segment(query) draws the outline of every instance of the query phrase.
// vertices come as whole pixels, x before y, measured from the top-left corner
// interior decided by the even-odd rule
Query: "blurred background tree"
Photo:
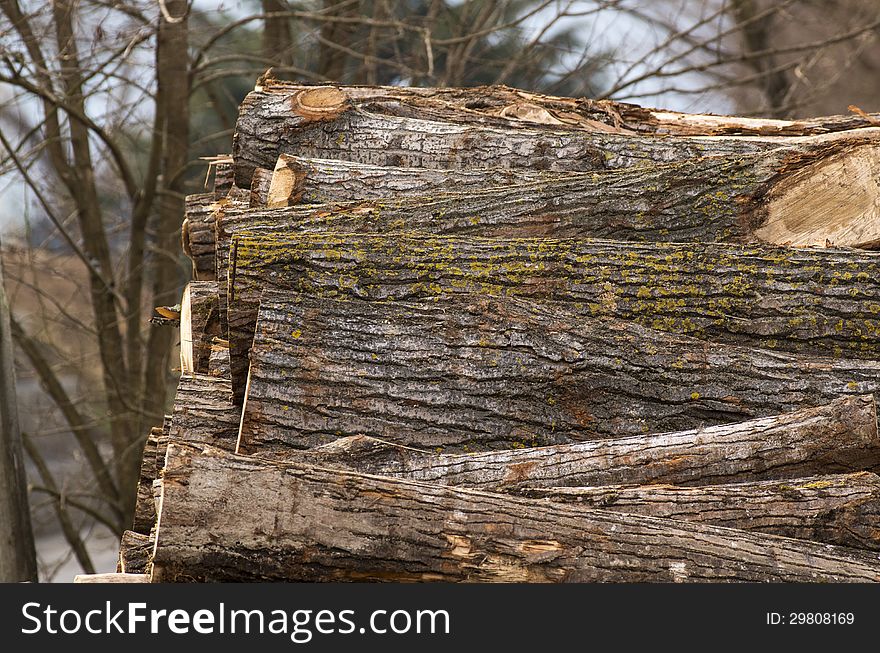
[[[500,83],[557,94],[607,98],[681,110],[789,117],[846,112],[849,103],[870,111],[879,109],[880,4],[873,0],[247,0],[219,2],[175,0],[0,0],[0,228],[5,236],[2,254],[17,354],[19,411],[29,463],[30,512],[33,516],[41,578],[68,580],[74,572],[111,569],[119,534],[130,522],[141,447],[149,427],[160,423],[176,382],[174,330],[149,327],[152,306],[176,304],[191,269],[178,244],[184,196],[202,189],[206,157],[229,151],[238,106],[258,75],[272,65],[277,77],[310,82],[335,81],[353,84],[472,85]]]

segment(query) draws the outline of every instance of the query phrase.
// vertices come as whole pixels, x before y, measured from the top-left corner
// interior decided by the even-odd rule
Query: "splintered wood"
[[[880,215],[880,130],[876,116],[862,113],[789,121],[678,113],[607,101],[549,96],[501,86],[460,89],[297,85],[264,76],[241,105],[231,154],[211,158],[214,189],[188,198],[182,240],[196,279],[184,291],[180,309],[182,375],[171,415],[146,438],[134,523],[122,538],[117,575],[81,577],[78,582],[257,581],[658,582],[880,582],[880,453],[875,396],[880,389]]]

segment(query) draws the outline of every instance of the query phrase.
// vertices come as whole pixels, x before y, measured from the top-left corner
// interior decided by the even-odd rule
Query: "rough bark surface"
[[[863,472],[854,474],[806,477],[782,481],[771,481],[703,487],[683,487],[670,485],[542,488],[524,489],[523,496],[627,513],[692,521],[775,535],[876,551],[880,549],[880,477],[872,473]]]
[[[231,382],[227,379],[210,375],[181,375],[176,394],[169,434],[172,439],[190,442],[206,443],[216,447],[234,449],[240,421],[240,409],[232,403]]]
[[[409,235],[279,234],[275,225],[236,232],[233,266],[233,302],[227,308],[234,383],[238,394],[243,387],[260,294],[265,289],[333,297],[410,301],[469,293],[560,301],[581,316],[628,319],[655,329],[721,342],[818,355],[880,359],[880,253],[830,249],[803,249],[717,244],[651,244],[565,239],[471,239]]]
[[[137,494],[133,521],[131,530],[141,534],[149,534],[156,521],[156,514],[153,500],[152,483],[158,476],[159,467],[157,461],[159,442],[162,437],[162,428],[154,427],[147,438],[142,455],[140,472],[137,489]]]
[[[136,574],[147,574],[155,543],[156,542],[147,535],[132,531],[125,531],[121,536],[119,555],[117,565],[117,573]]]
[[[781,413],[828,402],[840,396],[875,392],[880,386],[880,362],[802,356],[673,336],[627,322],[583,317],[557,304],[463,296],[450,301],[417,303],[347,301],[273,294],[264,296],[254,344],[240,442],[279,441],[306,448],[341,437],[361,434],[419,447],[504,448],[515,444],[536,445],[691,428]]]
[[[461,88],[438,88],[383,86],[338,86],[356,105],[387,100],[407,101],[416,104],[433,103],[438,106],[490,116],[497,116],[529,123],[564,126],[592,130],[621,130],[662,135],[725,135],[792,136],[814,135],[873,126],[880,114],[869,114],[868,118],[854,114],[828,116],[796,120],[785,120],[704,114],[693,114],[649,108],[629,103],[545,95],[500,85]],[[272,80],[255,91],[254,95],[291,95],[310,87],[280,80]]]
[[[546,487],[599,486],[615,484],[640,485],[663,483],[683,486],[710,485],[866,470],[880,465],[880,449],[873,396],[845,397],[827,405],[764,418],[694,430],[539,447],[466,454],[439,454],[365,436],[349,436],[310,450],[298,450],[273,443],[248,448],[243,440],[239,451],[279,460],[290,459],[319,466],[340,467],[360,472],[440,484],[507,492]]]
[[[265,168],[257,168],[254,171],[250,187],[249,208],[255,208],[266,207],[273,176],[273,171]]]
[[[337,580],[498,582],[795,581],[867,582],[880,580],[880,564],[872,553],[694,523],[619,513],[464,489],[450,488],[296,464],[278,464],[175,444],[170,447],[162,487],[162,506],[152,573],[153,582],[237,580]]]
[[[255,167],[273,168],[279,154],[293,154],[314,158],[339,158],[367,164],[435,168],[533,168],[560,172],[587,171],[693,158],[708,154],[754,154],[768,149],[768,143],[762,140],[731,138],[709,140],[705,137],[678,137],[663,139],[647,136],[580,130],[549,129],[539,125],[531,129],[502,123],[490,126],[472,122],[448,122],[449,114],[436,115],[437,121],[389,114],[389,106],[373,106],[384,114],[353,107],[338,114],[333,121],[317,125],[303,124],[275,95],[259,105],[243,103],[238,118],[233,149],[236,185],[248,188]]]
[[[219,207],[222,200],[218,200],[213,193],[206,193],[186,196],[185,219],[183,223],[181,234],[181,241],[183,250],[192,261],[193,267],[193,279],[208,281],[216,279],[213,214]]]
[[[470,193],[496,187],[544,181],[548,183],[572,173],[549,173],[524,169],[491,168],[472,170],[444,170],[370,165],[331,159],[313,159],[281,154],[274,169],[267,203],[270,208],[286,207],[301,203],[313,204],[401,198],[422,198],[429,204],[432,196],[454,193],[458,199],[464,192]]]

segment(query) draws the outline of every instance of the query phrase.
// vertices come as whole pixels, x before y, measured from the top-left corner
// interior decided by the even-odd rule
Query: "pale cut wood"
[[[203,374],[208,372],[212,341],[220,335],[219,296],[217,282],[193,281],[185,287],[181,301],[180,320],[180,362],[181,374],[190,375],[197,373]]]
[[[445,447],[453,451],[555,443],[692,428],[781,413],[829,402],[843,395],[866,394],[880,389],[880,361],[820,358],[719,344],[667,334],[623,321],[587,318],[555,303],[467,296],[422,303],[348,301],[284,294],[263,295],[239,439],[243,446],[279,441],[305,449],[344,436],[361,434],[417,447]]]
[[[520,494],[528,497],[612,510],[624,513],[685,520],[875,551],[880,550],[880,477],[873,473],[862,472],[854,474],[823,476],[711,486],[687,487],[669,485],[537,488],[524,488]]]
[[[233,580],[519,582],[729,582],[736,581],[785,582],[875,582],[880,580],[880,564],[873,553],[682,521],[615,513],[570,505],[366,475],[299,464],[284,464],[237,456],[215,449],[200,449],[172,443],[162,482],[162,505],[152,572],[152,582]],[[193,524],[211,524],[210,528],[193,528]]]
[[[246,448],[242,452],[280,460],[288,459],[306,463],[425,482],[506,492],[543,487],[668,484],[700,486],[866,470],[880,466],[880,443],[874,398],[870,396],[840,398],[825,406],[803,409],[790,413],[700,429],[549,446],[463,454],[443,454],[360,435],[346,437],[313,449],[299,450],[273,441]]]
[[[76,575],[73,582],[81,584],[87,583],[98,584],[107,584],[150,583],[150,576],[146,574],[134,573],[101,573],[99,574],[84,574]]]
[[[653,328],[712,341],[823,356],[880,359],[880,253],[834,249],[801,249],[720,244],[644,244],[573,239],[482,239],[401,234],[383,235],[293,234],[274,224],[235,231],[231,284],[235,299],[226,309],[234,390],[242,397],[260,293],[265,289],[322,296],[404,301],[452,297],[465,293],[517,296],[534,300],[562,302],[581,317],[626,319]]]

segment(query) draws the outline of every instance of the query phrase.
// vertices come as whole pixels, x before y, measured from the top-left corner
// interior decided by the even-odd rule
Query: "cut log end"
[[[282,154],[279,158],[271,177],[266,204],[268,208],[276,208],[290,206],[298,203],[302,197],[305,183],[309,169],[300,163],[293,157]]]
[[[875,144],[866,144],[840,153],[807,166],[778,184],[767,194],[765,223],[754,233],[758,238],[769,243],[799,247],[812,246],[864,247],[877,248],[880,243],[880,148]]]
[[[316,121],[331,120],[337,117],[350,107],[348,96],[337,87],[319,87],[294,93],[290,99],[290,105],[291,111],[309,122]]]

